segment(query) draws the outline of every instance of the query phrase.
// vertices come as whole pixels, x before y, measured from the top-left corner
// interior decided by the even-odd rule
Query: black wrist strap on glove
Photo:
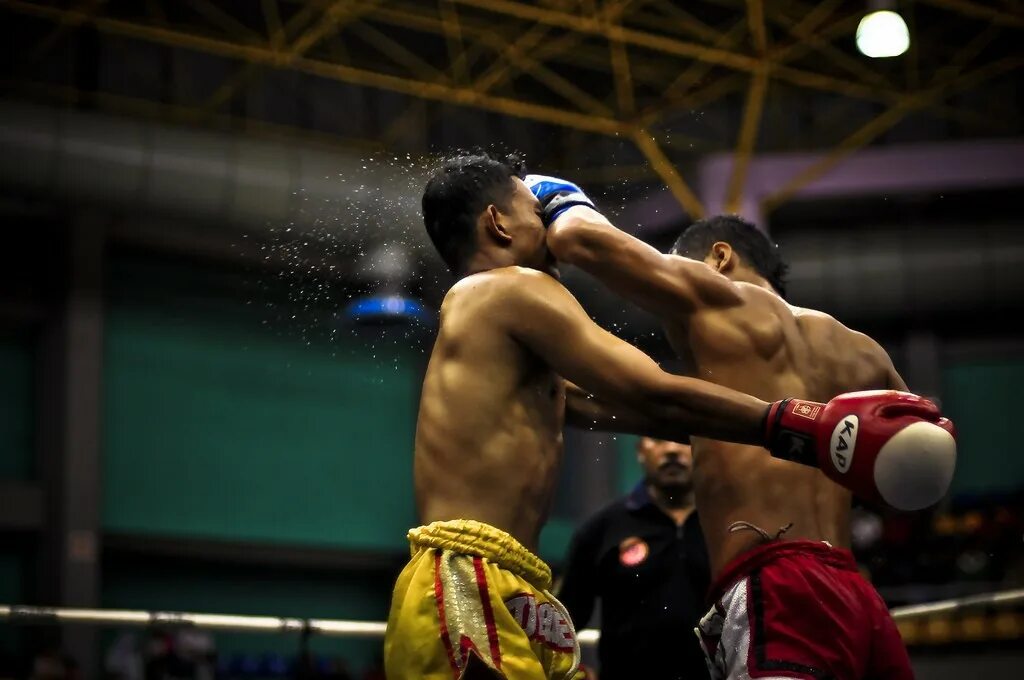
[[[784,428],[783,422],[791,399],[785,399],[775,404],[766,411],[764,419],[764,428],[766,439],[766,446],[774,457],[793,462],[810,466],[817,467],[817,457],[814,450],[813,437],[809,434]]]

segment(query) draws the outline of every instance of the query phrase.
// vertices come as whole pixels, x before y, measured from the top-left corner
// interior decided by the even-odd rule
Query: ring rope
[[[260,632],[299,633],[307,632],[332,637],[383,638],[386,628],[385,622],[326,619],[315,619],[141,610],[95,609],[0,604],[0,621],[7,621],[13,624],[39,624],[72,623],[117,626],[145,627],[158,626],[189,627],[213,630]],[[891,615],[898,622],[973,609],[1024,604],[1024,588],[939,601],[927,604],[891,608]],[[579,643],[586,645],[596,644],[599,638],[599,630],[585,629],[578,632]]]

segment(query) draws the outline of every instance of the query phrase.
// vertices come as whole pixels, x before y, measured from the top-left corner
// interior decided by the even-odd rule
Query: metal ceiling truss
[[[796,177],[769,201],[769,208],[782,203],[855,150],[876,139],[912,113],[924,111],[958,121],[982,124],[987,116],[949,104],[947,98],[1024,66],[1022,57],[1002,57],[968,70],[1001,31],[1024,28],[1024,14],[1008,3],[997,6],[966,0],[917,0],[978,24],[977,34],[922,86],[915,54],[904,83],[895,82],[891,68],[855,57],[835,44],[851,35],[861,13],[838,0],[705,0],[683,3],[670,0],[329,0],[235,0],[231,2],[150,0],[144,3],[87,0],[79,3],[0,0],[0,10],[48,20],[55,24],[29,57],[36,62],[72,31],[88,24],[100,32],[209,54],[241,62],[235,73],[195,107],[178,107],[177,116],[197,120],[220,117],[224,107],[270,69],[287,69],[349,84],[397,92],[414,98],[413,104],[381,133],[385,143],[397,139],[408,122],[431,115],[419,101],[432,100],[481,109],[592,134],[617,136],[631,141],[690,216],[701,216],[705,210],[669,155],[678,153],[656,140],[671,138],[670,117],[679,110],[698,110],[745,91],[734,147],[735,158],[726,196],[728,210],[741,206],[747,166],[757,146],[769,94],[780,88],[808,90],[872,103],[878,113],[843,138],[829,155]],[[644,172],[633,165],[627,175],[641,177]],[[615,172],[592,171],[592,175],[615,177]]]

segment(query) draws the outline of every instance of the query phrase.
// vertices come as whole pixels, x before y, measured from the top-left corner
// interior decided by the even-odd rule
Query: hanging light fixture
[[[896,11],[893,1],[875,0],[869,3],[869,12],[861,19],[856,32],[856,43],[860,52],[866,56],[874,58],[884,58],[898,56],[906,52],[910,44],[909,30],[903,17]]]

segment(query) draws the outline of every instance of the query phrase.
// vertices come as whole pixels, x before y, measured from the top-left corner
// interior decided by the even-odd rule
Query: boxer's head
[[[787,265],[782,261],[776,244],[762,231],[752,224],[736,216],[720,215],[694,222],[679,236],[672,249],[671,253],[692,259],[702,260],[732,280],[750,280],[753,276],[768,282],[780,296],[785,297]]]
[[[526,174],[524,164],[515,156],[500,158],[482,154],[460,155],[445,160],[432,174],[428,181],[422,200],[423,217],[428,234],[439,253],[451,271],[458,276],[499,267],[515,265],[529,267],[556,274],[555,263],[546,246],[546,231],[542,221],[540,204],[520,178]]]
[[[684,495],[689,493],[692,488],[692,449],[688,443],[680,443],[646,437],[641,437],[637,446],[637,457],[644,470],[646,482],[672,495]]]

